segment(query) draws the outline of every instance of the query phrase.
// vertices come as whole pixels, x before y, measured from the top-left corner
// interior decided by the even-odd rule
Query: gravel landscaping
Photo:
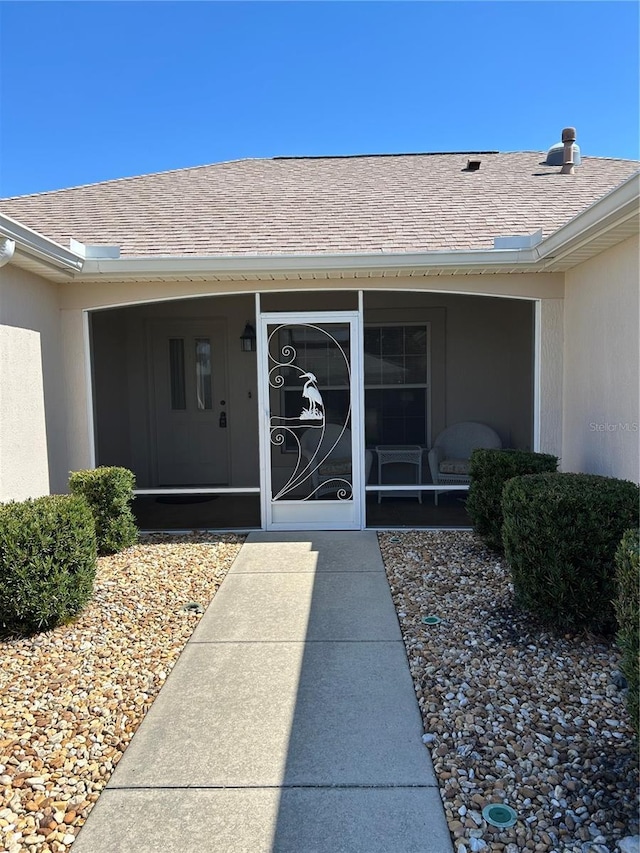
[[[554,636],[515,608],[507,567],[468,532],[408,532],[380,534],[379,540],[408,655],[426,733],[423,739],[431,752],[450,829],[458,853],[470,851],[605,853],[618,850],[617,841],[638,834],[638,745],[629,726],[618,670],[619,654],[614,643],[587,634]],[[516,810],[517,822],[509,829],[493,827],[482,817],[482,809],[490,803],[504,803]],[[436,625],[424,625],[421,618],[433,615],[443,620]]]
[[[32,637],[0,640],[0,850],[10,853],[65,853],[69,848],[134,733],[230,567],[245,538],[238,535],[193,535],[187,536],[150,536],[119,554],[98,559],[94,597],[79,618],[70,624]]]
[[[618,675],[619,655],[614,643],[584,634],[556,636],[516,609],[507,568],[468,532],[405,531],[378,535],[404,639],[426,733],[423,739],[431,754],[456,852],[615,853],[619,840],[638,834],[638,746],[629,725]],[[66,853],[120,758],[242,545],[244,536],[192,534],[188,536],[150,536],[120,554],[99,559],[94,596],[84,613],[73,623],[33,637],[0,640],[0,850],[10,853]],[[509,829],[494,828],[483,818],[482,809],[490,803],[506,803],[516,811],[517,822]],[[439,616],[437,624],[423,624],[426,616]]]

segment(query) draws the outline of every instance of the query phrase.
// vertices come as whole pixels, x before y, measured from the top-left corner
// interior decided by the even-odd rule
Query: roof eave
[[[536,246],[533,251],[546,270],[552,267],[566,269],[573,266],[572,255],[578,264],[586,259],[583,251],[578,258],[577,253],[589,243],[595,244],[596,239],[602,240],[608,235],[608,244],[613,245],[628,236],[629,232],[637,233],[640,220],[640,171],[636,173],[592,204]],[[606,247],[601,241],[594,253],[601,251]]]
[[[6,215],[0,213],[0,235],[16,242],[16,253],[26,256],[55,269],[62,270],[72,273],[82,271],[84,260],[81,256]]]
[[[126,257],[116,260],[86,260],[81,277],[83,281],[116,277],[130,278],[153,275],[165,277],[173,275],[265,275],[324,273],[345,275],[378,271],[398,273],[432,269],[505,269],[536,261],[530,250],[457,250],[408,253],[277,254],[269,255]]]

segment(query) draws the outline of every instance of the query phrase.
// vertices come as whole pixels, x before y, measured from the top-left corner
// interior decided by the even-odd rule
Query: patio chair
[[[325,427],[324,435],[320,444],[321,430],[314,428],[306,430],[301,439],[301,451],[307,462],[311,467],[311,476],[313,488],[313,495],[315,499],[326,493],[335,493],[340,486],[339,480],[346,480],[352,484],[352,460],[351,431],[337,424],[328,423]],[[365,450],[365,482],[368,481],[373,458],[371,450]]]
[[[472,451],[479,448],[488,449],[502,449],[501,439],[493,429],[486,425],[474,422],[461,422],[448,427],[440,433],[428,455],[429,464],[432,481],[435,485],[466,485],[470,484],[469,463]],[[437,507],[439,491],[434,491],[435,504]]]

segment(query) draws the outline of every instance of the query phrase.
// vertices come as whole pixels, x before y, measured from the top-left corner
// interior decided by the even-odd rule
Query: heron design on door
[[[340,517],[338,509],[331,511],[329,504],[354,503],[354,485],[352,407],[351,322],[269,322],[268,318],[282,315],[263,315],[265,321],[264,351],[268,392],[268,405],[264,451],[269,456],[268,485],[271,517],[290,518],[295,522],[305,517],[321,526],[320,518]],[[352,508],[349,516],[357,514]],[[350,520],[347,526],[355,526]]]
[[[313,373],[304,373],[301,378],[307,378],[302,391],[302,396],[309,401],[309,408],[303,409],[300,415],[300,420],[314,420],[323,418],[323,412],[324,406],[322,397],[317,387],[317,379]]]

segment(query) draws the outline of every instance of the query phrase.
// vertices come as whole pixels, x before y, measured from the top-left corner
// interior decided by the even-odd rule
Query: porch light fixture
[[[247,321],[243,334],[240,336],[241,346],[241,350],[244,352],[256,352],[256,335],[255,328]]]

